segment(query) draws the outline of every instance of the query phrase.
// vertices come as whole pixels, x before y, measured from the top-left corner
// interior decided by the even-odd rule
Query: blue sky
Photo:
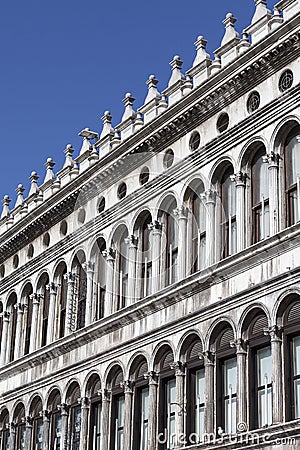
[[[43,180],[45,172],[44,163],[49,156],[56,162],[55,171],[60,169],[64,160],[63,150],[68,143],[72,143],[77,155],[82,141],[77,135],[85,126],[98,133],[101,129],[101,118],[105,110],[110,110],[113,117],[113,125],[118,124],[123,113],[122,100],[126,92],[131,92],[136,99],[134,104],[135,110],[142,105],[146,94],[146,80],[150,74],[155,74],[159,81],[158,87],[160,91],[164,90],[170,76],[170,61],[177,53],[184,62],[183,72],[191,67],[195,54],[194,43],[198,35],[203,35],[208,41],[207,49],[211,54],[219,45],[224,33],[223,20],[227,12],[232,12],[237,19],[236,29],[240,32],[249,25],[255,8],[254,0],[191,0],[187,2],[176,0],[129,1],[119,0],[104,1],[98,0],[52,0],[46,3],[40,0],[12,1],[5,0],[1,6],[0,35],[1,68],[0,73],[0,133],[1,137],[0,198],[7,193],[15,204],[15,189],[20,182],[28,189],[30,173],[35,169]],[[268,6],[271,10],[277,1],[268,0]]]

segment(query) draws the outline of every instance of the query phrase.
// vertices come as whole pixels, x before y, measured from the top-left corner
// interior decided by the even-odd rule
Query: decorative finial
[[[225,34],[221,43],[221,47],[227,43],[236,38],[240,38],[238,33],[235,29],[234,25],[237,19],[235,18],[234,17],[232,13],[227,13],[226,17],[223,22],[225,26]]]
[[[144,122],[142,117],[142,113],[141,112],[137,112],[136,118],[134,126],[134,131],[138,131],[140,129],[144,126]]]
[[[55,177],[53,172],[53,168],[55,164],[55,162],[51,159],[53,158],[48,158],[45,164],[46,169],[46,173],[44,181],[44,183],[54,180]]]
[[[271,14],[271,11],[267,9],[267,1],[265,0],[254,0],[256,8],[254,15],[252,19],[251,24],[253,24],[260,20],[262,18]]]
[[[25,190],[25,189],[22,184],[19,184],[16,190],[17,194],[17,199],[15,204],[15,208],[19,206],[23,206],[24,201],[23,194]]]
[[[100,140],[105,137],[109,135],[112,136],[114,135],[114,129],[111,124],[112,124],[112,117],[109,111],[105,111],[104,114],[101,119],[103,123],[103,127],[102,131],[100,135]]]
[[[210,56],[206,51],[207,40],[204,39],[203,36],[198,36],[197,41],[193,44],[197,47],[196,48],[197,53],[193,63],[193,67],[194,67],[203,61],[211,59],[210,58]]]
[[[119,131],[115,131],[115,132],[114,136],[111,142],[111,147],[114,148],[118,146],[120,144],[121,140],[120,136],[118,132]]]
[[[148,87],[148,93],[145,100],[144,104],[146,104],[152,100],[155,99],[159,100],[161,96],[156,86],[158,84],[158,80],[155,77],[155,75],[150,75],[148,81],[147,79],[146,83]]]
[[[86,153],[86,152],[90,152],[91,148],[90,140],[97,139],[98,137],[98,133],[92,131],[88,128],[85,128],[77,135],[83,137],[83,141],[82,146],[80,150],[80,155],[82,155]]]
[[[28,196],[29,194],[29,198],[32,195],[37,195],[39,192],[39,188],[37,184],[39,177],[37,174],[37,172],[33,171],[31,174],[30,178],[29,178],[31,182],[31,186]]]
[[[135,113],[132,107],[133,103],[135,100],[131,93],[126,93],[125,98],[122,100],[125,106],[125,110],[123,115],[122,118],[122,122],[123,122],[128,119],[131,118],[135,117]]]
[[[66,157],[65,162],[63,168],[70,167],[72,168],[74,164],[74,162],[72,158],[72,156],[75,150],[72,146],[72,144],[67,144],[66,149],[65,147],[64,153]]]
[[[172,74],[168,84],[168,88],[169,87],[176,83],[177,81],[182,80],[184,79],[184,75],[181,72],[181,68],[183,63],[178,55],[175,55],[172,61],[169,63],[172,69]]]
[[[193,83],[190,76],[187,74],[186,73],[186,78],[182,86],[182,91],[184,96],[188,94],[193,88]]]
[[[3,208],[2,210],[1,219],[8,218],[10,216],[9,205],[11,201],[11,200],[8,195],[5,195],[2,201]]]

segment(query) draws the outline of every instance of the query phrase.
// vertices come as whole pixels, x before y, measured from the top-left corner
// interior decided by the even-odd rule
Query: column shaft
[[[16,330],[15,339],[14,356],[14,360],[16,360],[22,354],[21,347],[21,345],[22,329],[23,325],[24,305],[23,305],[19,303],[19,304],[13,306],[17,308],[17,319]]]
[[[67,446],[68,428],[68,408],[66,404],[62,404],[61,406],[60,404],[61,416],[61,450],[66,450]]]
[[[212,265],[215,261],[215,250],[216,252],[215,245],[215,202],[216,194],[211,189],[205,193],[206,195],[206,208],[207,212],[206,217],[206,228],[207,232],[206,239],[207,244],[206,247],[206,256],[207,266]]]
[[[240,172],[235,175],[236,189],[236,215],[237,237],[237,252],[242,251],[245,247],[245,180],[246,178],[244,173]]]
[[[90,324],[94,320],[93,313],[93,286],[94,268],[94,264],[93,264],[89,261],[85,264],[84,268],[86,271],[87,280],[86,297],[86,301],[85,320],[85,324],[86,326]]]
[[[109,437],[110,439],[109,433],[110,425],[109,427],[110,407],[110,392],[106,391],[104,391],[102,398],[102,410],[101,431],[101,444],[100,446],[101,450],[108,450],[109,446]]]
[[[187,267],[186,269],[187,263],[187,233],[188,213],[188,209],[183,205],[182,205],[174,211],[178,218],[179,233],[178,242],[178,271],[177,275],[179,280],[186,278]]]
[[[89,408],[89,404],[88,399],[85,397],[81,399],[81,420],[80,441],[80,450],[87,450],[88,448],[88,424]]]
[[[148,373],[149,379],[149,410],[148,433],[148,448],[152,450],[157,450],[157,396],[158,384],[157,375],[153,372]]]
[[[205,352],[204,356],[205,364],[205,420],[204,418],[205,426],[205,433],[214,433],[214,366],[213,357],[211,352]]]
[[[136,287],[136,275],[137,253],[137,238],[134,236],[130,236],[125,239],[128,246],[128,283],[127,300],[126,305],[131,304],[135,302],[137,296]]]
[[[177,408],[175,419],[175,446],[180,447],[184,439],[184,417],[185,419],[184,413],[185,409],[184,400],[184,380],[185,374],[182,363],[179,362],[174,365],[175,370],[176,382],[176,410]]]
[[[29,353],[33,352],[38,346],[37,338],[38,322],[39,311],[40,297],[38,294],[33,294],[30,296],[32,300],[32,318],[31,329],[30,338]]]
[[[52,282],[46,287],[49,291],[49,310],[48,321],[47,336],[46,343],[49,344],[54,341],[55,331],[55,310],[58,287],[55,283]]]
[[[51,450],[53,449],[49,449],[49,435],[50,427],[49,412],[45,410],[44,412],[43,410],[43,429],[42,448],[44,450]]]
[[[282,347],[281,332],[277,326],[273,326],[270,331],[271,340],[272,362],[272,377],[273,401],[272,408],[273,414],[273,418],[272,422],[275,424],[283,422],[283,396],[282,373]]]
[[[279,154],[272,153],[267,156],[269,167],[268,166],[269,174],[269,197],[270,219],[270,234],[271,236],[275,234],[279,231],[279,201],[278,194],[279,196],[278,185],[279,159]]]
[[[64,275],[64,276],[67,281],[67,293],[66,310],[66,314],[65,335],[69,334],[73,331],[75,331],[76,326],[74,314],[74,293],[75,279],[75,275],[70,272]]]
[[[110,249],[103,251],[103,255],[106,259],[106,288],[105,297],[104,312],[104,316],[106,317],[111,315],[114,309],[113,307],[114,299],[114,270],[115,256],[115,252],[114,250],[110,248]]]
[[[161,247],[162,229],[162,225],[157,221],[154,222],[148,225],[151,232],[152,250],[152,293],[158,292],[160,288],[160,271]]]
[[[8,337],[9,317],[9,313],[5,311],[3,314],[3,326],[2,333],[1,346],[0,363],[0,367],[3,367],[6,362],[7,358],[7,354],[8,350],[7,345],[8,341]]]
[[[133,397],[132,385],[130,381],[125,381],[124,384],[125,396],[124,417],[124,437],[123,450],[130,450],[131,446],[131,436],[132,414],[132,395]]]

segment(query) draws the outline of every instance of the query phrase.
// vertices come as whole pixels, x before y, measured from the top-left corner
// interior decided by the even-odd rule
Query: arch
[[[224,156],[218,159],[214,164],[210,171],[208,176],[209,188],[218,183],[221,178],[228,167],[232,167],[233,169],[233,173],[236,173],[236,164],[232,157],[228,155],[224,155]]]
[[[148,215],[151,217],[151,221],[155,220],[154,219],[153,208],[151,211],[151,208],[147,206],[141,206],[137,211],[136,210],[132,219],[133,226],[132,229],[133,233],[137,230],[140,225],[140,221],[144,219],[142,218],[147,215]]]
[[[72,380],[69,384],[68,388],[66,390],[65,398],[67,404],[76,403],[79,398],[80,400],[81,396],[81,389],[79,381],[75,380]]]
[[[234,334],[235,340],[237,335],[236,328],[236,326],[231,318],[226,316],[223,316],[217,319],[212,323],[207,331],[204,341],[204,349],[206,350],[210,350],[211,343],[214,342],[217,332],[223,328],[226,324],[232,328]]]
[[[257,302],[252,305],[248,306],[241,314],[237,329],[237,337],[242,337],[243,332],[247,327],[252,319],[257,313],[262,312],[266,315],[268,322],[269,326],[271,325],[270,316],[270,315],[269,311],[265,305],[259,302]]]
[[[300,125],[300,118],[296,115],[290,115],[292,116],[287,116],[285,117],[278,123],[273,132],[270,141],[270,149],[275,151],[277,149],[282,156],[283,150],[283,144],[287,137],[290,132],[295,126]]]
[[[72,391],[77,385],[81,393],[81,391],[80,382],[78,378],[73,377],[73,378],[68,381],[63,392],[62,399],[63,403],[67,403],[68,397],[71,391]]]
[[[42,398],[39,394],[35,394],[30,398],[32,399],[28,402],[29,408],[28,408],[30,416],[37,415],[37,413],[43,410],[43,402]]]
[[[143,373],[146,373],[145,374],[149,372],[149,360],[143,351],[138,353],[135,353],[128,363],[126,371],[126,379],[134,380],[134,379],[138,378],[141,367],[142,365]]]
[[[55,398],[59,397],[60,398],[59,403],[60,405],[62,398],[62,393],[60,387],[59,388],[56,384],[55,386],[52,386],[45,396],[45,404],[47,409],[49,409]]]
[[[8,307],[11,305],[17,302],[17,294],[15,290],[16,289],[10,289],[7,294],[6,293],[5,299],[3,303],[4,307],[4,310],[8,310]],[[13,301],[14,303],[12,303]]]
[[[75,263],[76,265],[76,260],[78,261],[80,265],[81,265],[86,262],[86,252],[82,247],[78,247],[76,251],[73,252],[71,257],[70,258],[71,266],[71,270],[73,270]]]
[[[127,234],[128,236],[128,231],[130,227],[130,225],[124,220],[120,220],[113,226],[110,232],[107,240],[107,244],[111,247],[113,246],[114,240],[121,232],[121,230],[125,229],[127,230]]]
[[[120,381],[124,381],[124,373],[125,375],[124,367],[122,363],[118,361],[118,362],[111,363],[111,364],[106,370],[104,378],[104,382],[105,382],[104,386],[109,389],[111,389],[113,385],[116,380],[116,378],[120,379]]]
[[[203,174],[199,173],[195,173],[191,175],[184,181],[184,182],[180,192],[179,197],[180,201],[182,202],[184,201],[184,197],[188,188],[195,185],[197,186],[202,184],[204,188],[204,192],[205,191],[209,189],[209,185],[208,180]]]
[[[12,409],[12,413],[11,416],[14,422],[21,422],[22,418],[25,417],[25,406],[23,402],[19,400],[17,400],[14,405]]]
[[[65,259],[61,258],[56,262],[56,263],[52,271],[52,278],[54,282],[56,282],[58,278],[65,269],[67,272],[67,263]]]
[[[191,345],[193,341],[198,340],[199,340],[203,349],[203,338],[200,333],[199,330],[195,329],[191,329],[185,333],[184,334],[180,339],[176,349],[175,356],[175,360],[181,361],[185,362],[186,354],[190,345]]]
[[[36,278],[34,285],[34,292],[40,293],[39,291],[41,290],[42,286],[44,286],[47,282],[47,285],[50,281],[50,275],[48,270],[42,269]]]
[[[278,298],[277,304],[275,304],[274,310],[275,310],[276,307],[276,313],[274,312],[275,316],[272,313],[272,320],[274,320],[274,322],[273,323],[279,326],[283,326],[283,317],[290,304],[295,301],[299,301],[300,303],[300,291],[298,288],[297,290],[289,289],[289,290],[285,292],[280,297],[280,301]]]
[[[33,285],[31,281],[29,280],[28,280],[23,283],[21,288],[20,291],[20,300],[21,302],[24,301],[24,297],[25,298],[33,292]]]
[[[266,154],[268,147],[268,143],[264,137],[260,136],[255,136],[245,144],[240,153],[239,158],[239,162],[238,166],[241,170],[248,171],[254,157],[259,148],[262,146],[265,148]]]
[[[164,353],[171,351],[173,355],[173,359],[175,355],[175,350],[173,345],[171,341],[165,340],[164,340],[156,346],[151,356],[150,365],[148,365],[152,368],[149,370],[156,370],[160,362],[160,360]]]
[[[105,235],[101,232],[100,233],[96,233],[90,241],[89,245],[89,249],[87,253],[87,259],[88,261],[92,259],[94,255],[96,250],[99,249],[99,242],[101,242],[101,241],[105,243],[105,248],[107,245],[107,239]]]
[[[101,390],[102,386],[102,384],[100,376],[98,372],[94,370],[88,374],[84,381],[82,391],[84,396],[88,397],[89,398],[94,395],[99,395],[99,391]]]
[[[163,211],[164,212],[169,212],[174,213],[172,212],[174,211],[170,210],[170,206],[175,203],[176,207],[178,206],[179,202],[177,195],[176,195],[173,193],[168,192],[162,196],[160,200],[157,204],[158,204],[158,209],[157,207],[158,213],[158,217],[159,219]]]

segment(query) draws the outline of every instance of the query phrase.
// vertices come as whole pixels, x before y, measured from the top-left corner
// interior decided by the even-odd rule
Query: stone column
[[[123,450],[130,450],[131,446],[131,438],[132,416],[132,407],[133,387],[132,383],[130,380],[126,380],[123,384],[125,397],[124,414],[124,435]]]
[[[49,445],[50,429],[50,420],[49,411],[47,410],[45,410],[40,413],[43,419],[43,430],[42,445],[42,449],[45,450],[51,450],[53,449],[49,449]]]
[[[146,376],[149,381],[149,408],[148,419],[149,417],[148,424],[148,448],[152,450],[156,450],[158,441],[157,438],[157,404],[158,400],[157,396],[158,386],[158,376],[155,372],[151,371]]]
[[[46,288],[49,292],[49,312],[48,319],[47,338],[46,343],[49,344],[54,341],[55,331],[55,314],[56,300],[58,289],[58,285],[53,282],[50,283],[50,284],[46,286]]]
[[[29,353],[33,352],[38,346],[37,337],[38,325],[39,307],[40,303],[41,295],[35,293],[30,295],[30,299],[32,300],[32,316],[31,331],[30,338]]]
[[[30,416],[26,416],[28,417],[24,418],[25,424],[25,448],[27,449],[31,449],[32,439],[33,421],[31,417]]]
[[[206,351],[203,355],[204,359],[205,371],[205,417],[204,421],[205,425],[205,433],[214,433],[214,366],[215,368],[214,360],[214,356],[211,351]]]
[[[91,261],[87,261],[83,266],[83,267],[86,272],[87,279],[86,298],[85,322],[86,326],[90,324],[94,320],[93,315],[93,285],[94,269],[94,265]]]
[[[266,330],[265,329],[265,334],[269,335],[271,339],[272,363],[272,423],[277,424],[283,422],[283,402],[282,365],[282,332],[281,328],[275,325]]]
[[[12,422],[11,422],[9,426],[9,431],[8,448],[10,450],[15,450],[16,434],[16,424]]]
[[[108,390],[104,390],[102,397],[102,410],[101,431],[101,444],[100,446],[101,450],[108,450],[109,446],[109,441],[110,435],[109,437],[110,423],[110,406],[111,394]]]
[[[7,360],[7,354],[8,350],[7,346],[8,342],[8,335],[9,319],[10,313],[4,310],[3,315],[3,324],[2,333],[1,346],[0,363],[0,367],[4,366]]]
[[[147,225],[151,233],[152,255],[152,293],[158,292],[160,288],[160,277],[161,255],[161,247],[162,229],[162,225],[159,221],[155,221]]]
[[[216,251],[215,246],[216,248],[215,237],[215,214],[216,198],[216,194],[213,190],[209,190],[205,192],[204,200],[205,200],[207,214],[206,215],[206,243],[207,241],[206,250],[206,256],[207,266],[212,265],[215,261],[216,257],[215,255]]]
[[[25,308],[24,304],[19,303],[14,305],[14,308],[17,309],[17,317],[16,330],[15,339],[14,356],[14,360],[16,360],[21,354],[21,347],[22,341],[21,343],[22,332],[23,322],[24,308]]]
[[[183,364],[179,361],[171,365],[171,369],[175,369],[176,385],[176,408],[177,410],[175,418],[175,447],[180,447],[184,439],[184,425],[185,413],[184,390],[184,384],[185,372]]]
[[[274,235],[274,234],[278,233],[279,229],[279,198],[278,181],[279,165],[280,155],[273,152],[265,156],[264,161],[268,163],[269,177],[269,198],[270,220],[270,236]]]
[[[69,411],[68,405],[64,403],[64,404],[59,405],[58,407],[61,413],[61,450],[66,450],[67,446],[68,430],[68,409]]]
[[[106,287],[104,307],[104,317],[110,316],[114,310],[114,271],[115,255],[115,251],[111,248],[108,249],[101,252],[106,260]]]
[[[88,446],[88,421],[90,404],[88,399],[87,397],[83,397],[82,399],[81,397],[81,419],[80,440],[80,450],[87,450]]]
[[[179,233],[178,242],[178,270],[177,272],[178,280],[182,280],[186,277],[187,269],[187,233],[188,213],[188,209],[185,205],[181,205],[181,206],[174,210],[174,214],[177,216],[178,220]]]
[[[74,289],[75,285],[76,275],[70,272],[64,275],[65,280],[66,278],[67,284],[67,291],[66,312],[65,335],[69,334],[76,329],[76,319],[74,315]]]
[[[245,247],[245,236],[246,232],[245,227],[245,199],[246,175],[241,171],[234,175],[232,179],[236,184],[236,215],[237,237],[237,252],[242,251]]]
[[[230,343],[231,347],[236,347],[237,365],[237,424],[247,424],[247,397],[246,384],[247,386],[246,379],[246,362],[247,352],[245,348],[245,344],[242,339],[238,339]]]
[[[127,300],[126,305],[134,303],[137,297],[136,286],[136,275],[137,255],[137,251],[138,239],[133,235],[132,235],[125,239],[125,241],[128,246],[128,283]]]

